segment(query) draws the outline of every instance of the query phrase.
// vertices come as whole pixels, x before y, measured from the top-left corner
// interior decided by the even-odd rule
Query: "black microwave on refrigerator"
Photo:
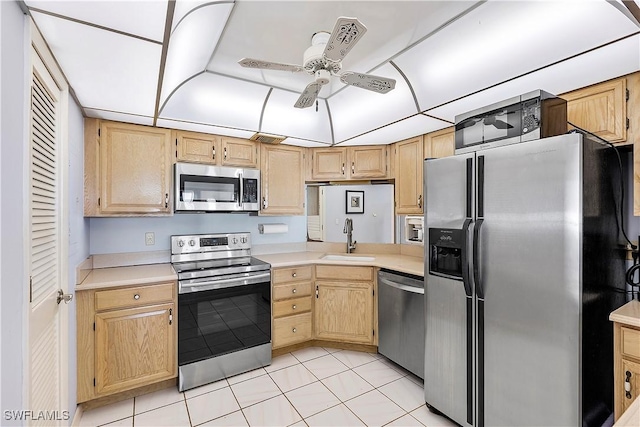
[[[522,142],[559,135],[567,132],[567,104],[566,100],[541,90],[537,90],[459,115],[455,116],[455,154],[460,154],[498,146]]]
[[[177,162],[174,167],[174,211],[178,213],[183,212],[258,212],[260,207],[260,171],[256,169],[249,169],[213,166],[201,164]]]

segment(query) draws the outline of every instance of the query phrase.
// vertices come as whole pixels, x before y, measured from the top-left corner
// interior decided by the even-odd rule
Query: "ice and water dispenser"
[[[433,274],[462,279],[463,252],[465,249],[464,233],[461,229],[439,228],[429,228],[429,272]]]

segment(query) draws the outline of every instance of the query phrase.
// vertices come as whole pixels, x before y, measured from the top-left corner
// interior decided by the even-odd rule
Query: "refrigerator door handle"
[[[464,242],[462,249],[461,260],[462,266],[462,279],[465,291],[466,297],[472,297],[472,286],[470,280],[470,274],[468,266],[469,264],[468,237],[468,233],[470,226],[473,222],[469,219],[466,219],[463,225],[462,231]]]
[[[483,219],[478,219],[476,223],[474,228],[473,239],[473,277],[476,288],[477,299],[478,298],[483,300],[485,298],[483,285],[482,284],[479,264],[479,260],[480,234],[482,225],[484,221]]]

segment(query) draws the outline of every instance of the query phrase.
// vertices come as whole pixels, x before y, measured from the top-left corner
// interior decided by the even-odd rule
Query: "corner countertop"
[[[611,313],[609,317],[609,320],[620,323],[640,328],[640,301],[632,300],[616,310]]]
[[[100,289],[122,286],[151,284],[160,282],[175,281],[178,279],[177,275],[170,263],[163,263],[121,267],[101,268],[93,269],[82,282],[82,283],[76,286],[76,291]]]
[[[383,268],[419,276],[424,276],[424,265],[423,258],[406,255],[397,254],[363,253],[350,254],[355,257],[374,257],[373,261],[350,261],[326,260],[321,258],[326,255],[347,255],[343,253],[333,253],[306,251],[304,252],[298,252],[256,255],[254,257],[266,262],[270,263],[273,268],[294,266],[311,264],[328,265],[353,266],[366,266]]]
[[[616,422],[613,427],[635,427],[640,426],[640,398],[636,398],[635,400],[620,417]]]

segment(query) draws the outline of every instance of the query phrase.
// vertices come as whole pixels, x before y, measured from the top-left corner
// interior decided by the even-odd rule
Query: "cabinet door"
[[[233,166],[253,168],[257,168],[259,161],[259,151],[258,153],[259,144],[253,141],[235,138],[230,138],[224,137],[222,140],[222,165],[227,166]]]
[[[611,142],[623,142],[627,140],[626,78],[620,78],[591,86],[562,95],[567,101],[567,111],[568,121],[601,137]]]
[[[343,180],[348,178],[347,161],[347,151],[343,148],[322,148],[320,149],[312,149],[312,180]]]
[[[261,154],[262,204],[261,215],[304,215],[304,150],[298,147],[282,145],[270,145],[262,144]]]
[[[630,389],[628,392],[623,388],[621,391],[622,399],[623,412],[627,410],[638,396],[640,391],[640,364],[626,359],[622,359],[622,382],[621,380],[622,387],[625,387],[625,383],[628,382]]]
[[[175,377],[177,368],[176,357],[176,337],[175,310],[173,302],[159,305],[97,313],[95,317],[95,390],[98,396],[123,391],[154,382]]]
[[[369,282],[340,282],[318,281],[316,284],[317,298],[315,302],[315,329],[317,338],[322,339],[346,342],[369,344],[373,344],[373,284]]]
[[[357,179],[382,178],[387,177],[388,165],[388,146],[380,145],[382,146],[368,146],[350,147],[348,150],[348,157],[350,164],[350,179]]]
[[[171,130],[111,122],[102,122],[101,127],[100,146],[101,200],[100,213],[107,214],[171,213],[170,200],[171,178]]]
[[[446,157],[454,155],[455,145],[455,130],[453,126],[442,130],[430,133],[425,135],[424,150],[424,158],[437,158]]]
[[[423,211],[423,140],[421,136],[396,143],[395,191],[396,214],[421,214]]]
[[[218,137],[213,135],[199,133],[180,131],[176,131],[176,155],[177,161],[182,161],[204,163],[214,165],[219,163],[220,150]]]

